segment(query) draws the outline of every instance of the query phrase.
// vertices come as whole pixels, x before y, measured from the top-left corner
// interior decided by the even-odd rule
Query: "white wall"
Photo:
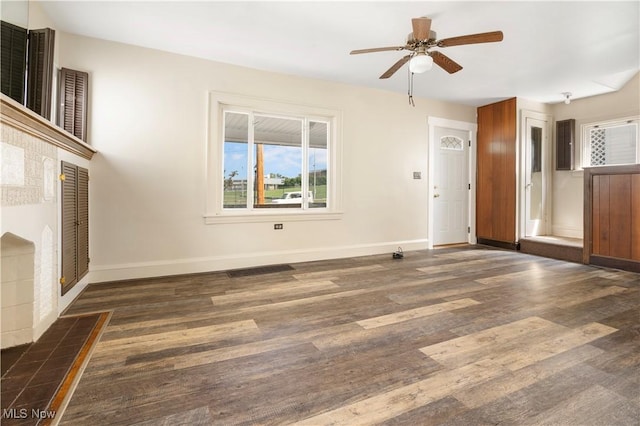
[[[556,121],[570,119],[576,119],[576,167],[580,167],[582,160],[581,154],[582,138],[581,126],[588,123],[638,115],[640,111],[640,74],[636,74],[621,90],[608,94],[574,100],[568,105],[561,103],[553,105],[553,114]],[[554,171],[553,180],[554,184],[553,209],[553,231],[555,235],[582,238],[583,232],[583,170],[574,171]]]
[[[416,99],[416,108],[410,108],[405,95],[286,75],[266,72],[68,34],[59,33],[59,65],[90,72],[89,142],[99,151],[91,163],[90,222],[91,282],[232,268],[265,263],[288,262],[374,253],[390,252],[400,245],[405,249],[427,247],[427,180],[412,180],[412,171],[420,171],[427,177],[427,115],[475,123],[475,108],[425,99]],[[284,231],[274,231],[272,222],[266,223],[205,225],[203,218],[205,203],[205,150],[207,141],[208,91],[219,91],[333,109],[342,111],[343,215],[341,220],[309,222],[284,222]]]

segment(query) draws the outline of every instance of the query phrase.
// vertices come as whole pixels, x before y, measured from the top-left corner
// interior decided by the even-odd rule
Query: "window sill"
[[[203,217],[206,225],[226,224],[249,223],[268,223],[276,221],[288,222],[311,221],[342,220],[343,212],[264,212],[251,212],[253,213],[235,214],[224,213],[222,214],[207,214]]]

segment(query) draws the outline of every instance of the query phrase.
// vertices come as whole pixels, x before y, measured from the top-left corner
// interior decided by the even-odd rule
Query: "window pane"
[[[309,177],[308,183],[310,195],[310,200],[309,207],[314,208],[323,207],[327,207],[327,165],[328,153],[327,149],[328,143],[328,123],[311,121],[309,124],[310,129],[309,134],[308,167]]]
[[[589,136],[591,156],[590,161],[592,166],[604,165],[627,164],[632,164],[637,162],[637,124],[632,123],[620,126],[599,128],[594,128],[589,131]]]
[[[301,207],[302,198],[301,187],[302,163],[302,134],[303,120],[255,115],[253,160],[255,176],[253,195],[253,206],[257,208],[274,208]]]
[[[224,189],[223,208],[247,208],[247,170],[248,142],[248,130],[249,116],[246,114],[225,112],[224,143],[223,157],[224,159],[223,174]]]

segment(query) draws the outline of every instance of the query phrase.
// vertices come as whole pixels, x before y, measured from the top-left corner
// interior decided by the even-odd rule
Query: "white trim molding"
[[[383,254],[388,253],[391,259],[391,253],[400,246],[406,254],[410,251],[427,249],[430,243],[425,239],[418,240],[394,241],[344,246],[321,247],[298,250],[288,250],[228,255],[160,261],[107,265],[94,265],[90,272],[90,281],[95,283],[165,276],[221,271],[275,264],[305,262],[309,261],[334,259]]]

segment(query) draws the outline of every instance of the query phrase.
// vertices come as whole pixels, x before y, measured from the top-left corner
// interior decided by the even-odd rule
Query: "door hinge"
[[[468,188],[470,191],[471,187],[470,182],[468,185]]]
[[[468,142],[468,146],[471,147],[471,142],[470,139]]]
[[[468,226],[468,232],[470,235],[470,226]]]
[[[65,179],[66,178],[64,173],[63,173],[59,175],[59,180],[64,181]]]
[[[63,277],[65,276],[61,277],[59,281],[61,285],[64,285],[66,281],[65,277]]]

